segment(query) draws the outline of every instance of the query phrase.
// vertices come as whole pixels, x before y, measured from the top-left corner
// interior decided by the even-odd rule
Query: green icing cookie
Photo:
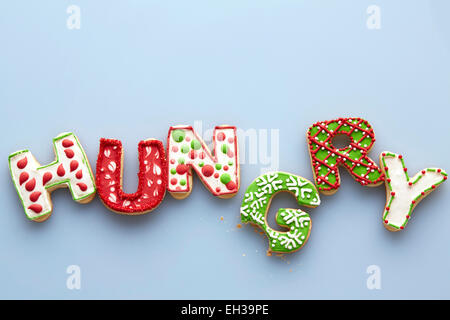
[[[269,252],[273,252],[290,253],[298,250],[307,242],[311,228],[311,222],[309,214],[299,209],[288,209],[282,208],[278,210],[276,217],[276,222],[280,225],[288,228],[290,231],[282,232],[273,229],[266,223],[266,218],[271,198],[277,193],[283,191],[291,192],[296,198],[299,205],[314,207],[320,205],[320,198],[317,190],[313,183],[302,177],[287,173],[281,172],[275,172],[262,175],[255,179],[247,189],[240,210],[242,223],[251,223],[256,225],[264,231],[269,240]]]

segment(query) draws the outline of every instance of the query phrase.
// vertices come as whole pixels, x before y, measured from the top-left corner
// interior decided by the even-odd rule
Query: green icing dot
[[[185,137],[185,133],[184,130],[177,129],[177,130],[172,131],[172,137],[175,142],[181,142],[183,141]]]
[[[185,162],[184,158],[179,158],[178,161],[179,164],[184,164]]]
[[[176,170],[177,169],[173,168],[170,170],[171,174],[176,174]]]
[[[181,152],[184,153],[188,153],[190,149],[189,146],[190,145],[184,144],[181,148]]]
[[[227,185],[226,184],[231,181],[231,178],[229,174],[225,173],[220,176],[220,180],[223,184]]]
[[[231,162],[230,160],[228,163],[229,166],[232,166],[233,164],[232,160]]]
[[[222,167],[222,165],[220,164],[216,164],[215,166],[216,170],[220,170]]]
[[[200,162],[199,165],[201,167],[205,166],[204,165],[204,162]]]
[[[201,148],[201,143],[197,140],[193,139],[191,142],[191,148],[195,150],[197,150]]]
[[[228,150],[228,146],[225,144],[224,143],[221,147],[221,149],[222,153],[227,154]]]
[[[186,180],[182,179],[181,181],[180,179],[180,185],[182,186],[186,185]]]

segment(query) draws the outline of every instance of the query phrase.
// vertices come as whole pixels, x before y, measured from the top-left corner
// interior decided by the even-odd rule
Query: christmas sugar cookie
[[[267,222],[267,215],[272,198],[279,192],[291,192],[296,198],[299,206],[315,207],[320,204],[320,198],[316,188],[313,183],[302,177],[287,173],[281,172],[275,172],[262,175],[254,180],[247,189],[240,210],[242,222],[254,224],[264,231],[269,241],[269,252],[289,253],[294,252],[302,248],[307,241],[311,230],[311,220],[309,214],[299,209],[287,209],[283,208],[279,209],[276,215],[276,222],[281,226],[287,228],[287,231],[278,231],[271,228]]]
[[[307,133],[307,137],[315,182],[320,192],[330,195],[336,192],[340,186],[340,178],[338,166],[340,165],[344,166],[355,180],[364,186],[379,186],[384,180],[384,175],[381,170],[373,160],[367,156],[375,141],[374,131],[368,122],[360,118],[341,118],[334,120],[317,122],[308,129]],[[335,148],[332,143],[332,139],[336,136],[342,134],[347,135],[350,139],[350,144],[342,148]]]
[[[47,165],[41,166],[29,150],[25,150],[17,151],[9,156],[9,166],[12,179],[25,211],[26,217],[33,221],[40,222],[44,221],[50,217],[53,208],[50,194],[53,190],[64,187],[68,187],[75,201],[81,203],[87,203],[91,201],[95,195],[96,189],[92,171],[84,151],[77,137],[72,133],[62,133],[53,139],[53,145],[56,158],[53,162]]]
[[[167,166],[164,147],[161,141],[153,139],[149,139],[140,142],[138,146],[139,158],[138,188],[136,192],[132,194],[123,193],[123,151],[121,141],[113,139],[101,139],[99,153],[97,161],[96,179],[99,196],[106,207],[116,213],[128,215],[136,215],[148,213],[156,208],[162,201],[165,194],[167,183]]]
[[[402,155],[400,155],[390,152],[383,152],[380,157],[381,167],[386,177],[385,186],[386,184],[386,197],[387,199],[383,214],[383,221],[386,228],[391,231],[396,231],[403,230],[411,217],[414,209],[420,201],[437,188],[442,183],[447,179],[447,174],[443,169],[437,168],[425,168],[412,177],[410,177]]]
[[[178,199],[184,199],[192,192],[192,170],[196,172],[198,176],[208,190],[215,196],[223,198],[229,198],[233,196],[238,192],[240,184],[240,175],[236,129],[234,126],[223,125],[215,127],[213,135],[213,149],[212,154],[208,149],[202,139],[196,134],[191,126],[179,126],[171,127],[168,134],[167,152],[168,156],[168,190],[172,196]]]

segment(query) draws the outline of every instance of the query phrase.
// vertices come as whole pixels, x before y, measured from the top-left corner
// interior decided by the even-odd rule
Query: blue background
[[[450,81],[450,3],[446,1],[271,1],[265,0],[191,1],[1,1],[0,6],[0,109],[1,147],[0,298],[246,298],[295,299],[330,298],[450,298],[450,221],[448,196],[449,184],[444,184],[417,207],[414,216],[404,232],[392,233],[384,229],[380,218],[385,201],[385,187],[363,188],[341,169],[343,185],[334,196],[323,196],[320,207],[308,210],[314,225],[308,242],[302,250],[283,258],[266,256],[267,240],[248,226],[238,230],[240,202],[247,186],[261,172],[262,164],[242,164],[242,185],[238,195],[230,200],[215,199],[195,178],[192,196],[180,202],[167,195],[159,209],[141,217],[120,216],[107,210],[97,197],[88,205],[75,204],[67,190],[53,192],[53,217],[40,225],[27,220],[9,176],[7,158],[14,150],[29,148],[43,165],[53,159],[51,139],[61,132],[73,131],[78,135],[94,169],[100,137],[121,139],[125,149],[124,189],[133,193],[137,187],[137,142],[150,136],[165,141],[169,126],[202,120],[204,129],[227,123],[243,129],[280,129],[280,169],[313,179],[304,133],[312,123],[341,116],[362,116],[373,125],[377,140],[370,156],[376,160],[383,149],[403,154],[411,174],[429,165],[450,169],[449,133]],[[81,290],[66,289],[66,268],[73,264],[81,267]],[[381,30],[368,30],[366,9],[371,3],[381,6]],[[81,8],[81,30],[68,30],[66,8],[73,3]],[[374,264],[381,268],[381,290],[366,289],[367,267]],[[293,198],[288,195],[275,198],[270,215],[280,207],[297,207]]]

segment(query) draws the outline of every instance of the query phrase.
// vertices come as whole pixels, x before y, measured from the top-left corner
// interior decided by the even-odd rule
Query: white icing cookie
[[[386,151],[381,154],[380,159],[382,171],[386,176],[385,184],[387,201],[383,214],[383,219],[385,227],[391,231],[396,231],[403,230],[411,216],[413,210],[421,200],[438,187],[443,182],[447,179],[447,173],[443,170],[439,168],[427,168],[420,171],[413,177],[409,177],[407,169],[401,155]]]
[[[63,133],[53,139],[54,150],[56,155],[55,161],[42,167],[29,150],[25,150],[17,151],[9,156],[9,164],[11,176],[23,205],[27,218],[34,221],[40,222],[49,218],[52,212],[52,204],[50,194],[53,190],[63,187],[68,187],[74,200],[80,203],[86,203],[91,201],[95,195],[96,190],[95,183],[90,165],[77,137],[72,133]]]
[[[169,129],[167,144],[168,170],[168,190],[172,196],[178,199],[182,199],[188,196],[192,190],[192,168],[196,172],[203,183],[213,195],[224,198],[228,198],[233,196],[239,191],[240,176],[236,128],[232,126],[223,125],[215,127],[213,135],[214,146],[212,155],[202,139],[196,134],[191,126],[176,126]]]

